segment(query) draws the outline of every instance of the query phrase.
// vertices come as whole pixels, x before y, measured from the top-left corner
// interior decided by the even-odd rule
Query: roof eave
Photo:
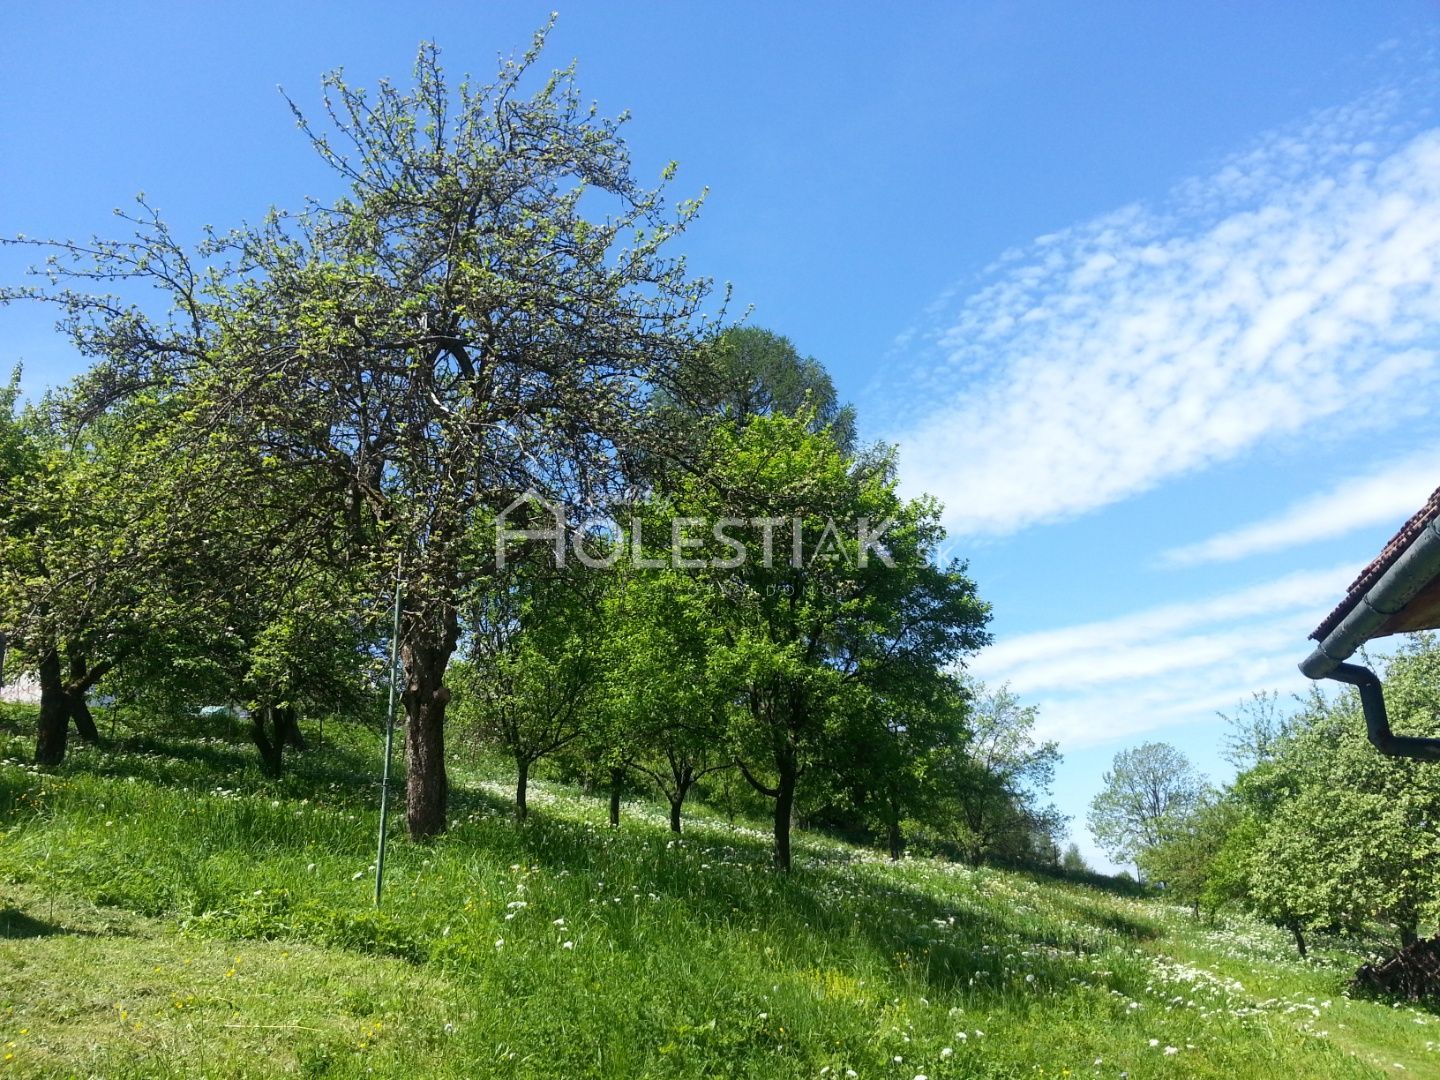
[[[1440,518],[1426,526],[1367,591],[1355,599],[1342,619],[1327,633],[1299,668],[1310,679],[1326,678],[1369,640],[1402,629],[1418,630],[1440,626],[1440,620],[1428,613],[1401,626],[1407,605],[1440,577]]]

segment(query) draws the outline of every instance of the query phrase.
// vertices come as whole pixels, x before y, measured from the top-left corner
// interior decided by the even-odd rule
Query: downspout
[[[1371,669],[1346,662],[1353,653],[1380,630],[1387,620],[1405,607],[1421,589],[1440,576],[1440,519],[1427,526],[1299,666],[1303,674],[1315,680],[1328,678],[1355,686],[1360,694],[1369,740],[1381,754],[1440,762],[1440,738],[1421,738],[1395,735],[1390,728],[1380,680]]]

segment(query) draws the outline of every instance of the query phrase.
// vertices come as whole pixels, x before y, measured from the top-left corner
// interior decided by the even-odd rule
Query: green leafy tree
[[[850,725],[872,722],[875,711],[855,706],[856,696],[876,692],[899,670],[937,672],[986,641],[988,611],[959,563],[938,567],[929,561],[942,535],[937,507],[931,500],[904,501],[897,495],[890,460],[864,462],[848,458],[829,434],[811,432],[808,417],[759,417],[742,426],[721,425],[712,433],[702,474],[682,480],[656,507],[683,528],[684,522],[729,523],[728,531],[707,528],[682,538],[687,556],[705,564],[695,575],[705,584],[709,611],[722,630],[710,670],[740,706],[730,712],[729,740],[741,773],[756,792],[773,801],[776,864],[789,869],[791,821],[799,782],[806,771],[828,760],[827,751]]]
[[[1273,692],[1256,692],[1240,705],[1233,715],[1219,714],[1229,727],[1224,750],[1225,758],[1242,771],[1272,760],[1286,744],[1294,732],[1294,721],[1281,710],[1278,693]]]
[[[1368,742],[1358,697],[1347,693],[1334,700],[1315,698],[1298,722],[1303,726],[1266,774],[1270,791],[1250,867],[1249,886],[1255,906],[1277,920],[1287,918],[1308,928],[1357,930],[1372,922],[1388,926],[1402,945],[1416,940],[1419,924],[1435,915],[1440,889],[1440,842],[1433,824],[1440,819],[1440,776],[1423,762],[1380,756]],[[1396,729],[1425,736],[1440,734],[1440,645],[1433,635],[1418,635],[1408,640],[1384,668],[1386,698]]]
[[[1022,861],[1038,853],[1038,844],[1052,843],[1064,823],[1058,812],[1040,801],[1049,794],[1060,755],[1054,741],[1037,742],[1034,732],[1038,717],[1037,707],[1023,705],[1007,685],[991,690],[976,682],[969,688],[973,701],[969,722],[969,739],[948,757],[939,772],[946,786],[942,821],[968,860],[977,865],[987,860]]]
[[[488,592],[473,603],[468,621],[470,653],[466,667],[459,673],[460,709],[466,726],[510,755],[516,765],[516,816],[523,821],[528,815],[528,787],[531,770],[538,761],[562,751],[586,734],[591,715],[598,707],[602,672],[603,596],[608,577],[575,562],[556,566],[534,561],[507,577],[507,588]]]
[[[142,527],[154,503],[144,485],[137,484],[134,463],[144,444],[131,416],[110,417],[77,431],[65,423],[62,399],[55,397],[16,415],[12,386],[4,429],[6,484],[0,500],[0,629],[37,677],[41,695],[35,754],[37,763],[51,767],[64,760],[71,723],[88,742],[100,740],[87,701],[90,691],[133,651],[163,615],[164,595],[156,580],[172,541],[162,532]]]
[[[1219,890],[1213,883],[1219,858],[1240,811],[1235,802],[1224,798],[1205,798],[1186,815],[1173,817],[1162,840],[1140,852],[1137,861],[1146,879],[1163,887],[1167,897],[1190,906],[1197,919],[1202,908],[1213,901],[1217,907]]]
[[[1086,861],[1077,843],[1071,842],[1066,848],[1061,858],[1060,863],[1062,870],[1068,875],[1080,877],[1093,873],[1092,869]]]
[[[1208,792],[1208,784],[1181,752],[1166,743],[1150,742],[1119,752],[1103,778],[1104,789],[1091,801],[1088,819],[1089,830],[1103,849],[1116,860],[1137,861],[1141,854],[1168,839],[1176,825],[1199,807]]]
[[[543,32],[520,60],[506,61],[490,85],[448,85],[433,46],[422,47],[410,90],[384,82],[370,95],[330,74],[322,125],[295,111],[314,148],[349,193],[296,214],[274,212],[259,225],[213,236],[192,254],[143,203],[132,240],[53,244],[58,289],[6,289],[0,298],[35,297],[59,302],[76,345],[102,362],[88,384],[92,411],[144,391],[175,400],[177,420],[194,441],[223,430],[269,456],[277,471],[307,471],[325,498],[294,510],[297,531],[321,522],[331,551],[341,538],[372,567],[371,594],[383,595],[402,556],[405,599],[400,644],[405,682],[408,828],[416,838],[441,832],[446,826],[445,714],[451,696],[444,675],[461,639],[460,612],[473,593],[495,588],[493,552],[477,544],[479,525],[528,490],[574,505],[621,481],[621,467],[645,445],[649,395],[693,354],[695,318],[709,290],[665,252],[699,209],[692,200],[668,211],[661,193],[634,180],[619,120],[604,119],[583,102],[570,70],[555,73],[526,97],[523,87],[541,55]],[[152,283],[173,313],[167,319],[86,291],[94,279]]]
[[[735,426],[743,426],[757,417],[806,414],[811,431],[826,431],[847,453],[855,450],[856,422],[854,407],[840,402],[831,377],[819,360],[801,355],[789,338],[759,327],[741,326],[724,330],[698,350],[686,370],[683,402],[668,395],[661,402],[663,408],[679,410],[683,415],[717,417]]]
[[[701,591],[689,576],[673,570],[644,571],[627,568],[606,606],[606,711],[614,723],[597,734],[600,748],[613,768],[638,772],[656,787],[669,804],[671,831],[681,832],[684,804],[696,785],[707,776],[735,766],[726,742],[728,713],[735,705],[709,669],[720,631]]]

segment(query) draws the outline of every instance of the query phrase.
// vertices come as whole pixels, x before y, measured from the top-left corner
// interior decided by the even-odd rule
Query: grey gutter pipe
[[[1404,608],[1421,589],[1440,576],[1440,518],[1428,525],[1299,666],[1303,674],[1315,680],[1328,678],[1355,686],[1359,690],[1369,740],[1381,754],[1440,762],[1440,738],[1422,738],[1394,735],[1390,729],[1381,682],[1374,672],[1363,666],[1345,661],[1380,629],[1387,619]]]

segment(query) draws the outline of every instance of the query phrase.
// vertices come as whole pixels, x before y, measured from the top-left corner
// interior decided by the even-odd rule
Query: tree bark
[[[443,685],[444,675],[458,639],[456,616],[453,611],[448,614],[445,627],[438,637],[417,618],[411,617],[402,628],[402,660],[406,681],[404,700],[407,717],[405,736],[407,771],[406,804],[407,827],[411,839],[423,839],[443,833],[447,827],[448,778],[445,766],[444,723],[451,692]]]
[[[772,788],[764,784],[748,769],[743,760],[736,758],[734,763],[746,781],[759,793],[775,800],[774,817],[774,860],[777,868],[788,873],[790,867],[790,837],[795,791],[799,772],[794,747],[787,746],[776,749],[776,765],[779,778],[776,787]]]
[[[279,734],[279,722],[275,715],[277,711],[273,706],[265,706],[256,709],[251,715],[251,733],[262,760],[262,766],[267,774],[273,777],[279,777],[283,770],[283,742]],[[273,740],[267,730],[267,718],[275,736]]]
[[[787,874],[791,868],[791,829],[798,772],[792,750],[779,755],[777,791],[774,822],[775,836],[774,858],[776,867]]]
[[[1417,926],[1413,921],[1409,923],[1402,924],[1398,927],[1402,948],[1406,948],[1415,944],[1419,941]]]
[[[695,781],[693,769],[687,764],[680,772],[678,778],[674,796],[669,799],[670,805],[670,830],[677,834],[682,833],[682,817],[683,807],[689,792]]]
[[[91,745],[99,745],[100,736],[89,707],[86,690],[73,688],[67,691],[67,710],[69,719],[73,720],[77,732],[81,738]]]
[[[298,720],[298,712],[292,704],[276,709],[274,728],[277,742],[285,746],[302,751],[307,748]]]
[[[1307,947],[1301,926],[1297,923],[1292,923],[1289,928],[1291,929],[1298,951],[1300,957],[1304,959],[1307,955]]]
[[[38,668],[41,696],[35,754],[36,765],[51,767],[59,765],[64,759],[67,745],[69,721],[69,703],[62,677],[61,660],[57,649],[49,649],[40,659]]]
[[[516,813],[516,819],[524,822],[528,816],[528,806],[527,802],[529,769],[531,763],[528,758],[517,758]]]
[[[892,817],[887,826],[889,856],[892,861],[897,861],[901,858],[904,848],[903,836],[899,821]]]
[[[98,676],[90,672],[84,654],[74,650],[68,650],[69,680],[65,687],[66,706],[69,719],[74,721],[76,730],[80,737],[92,745],[98,745],[100,737],[88,705],[88,692],[97,680]],[[103,665],[104,670],[108,670],[108,665]]]
[[[620,824],[620,817],[622,786],[624,777],[624,770],[619,768],[611,768],[610,773],[609,822],[611,827],[618,828]]]

